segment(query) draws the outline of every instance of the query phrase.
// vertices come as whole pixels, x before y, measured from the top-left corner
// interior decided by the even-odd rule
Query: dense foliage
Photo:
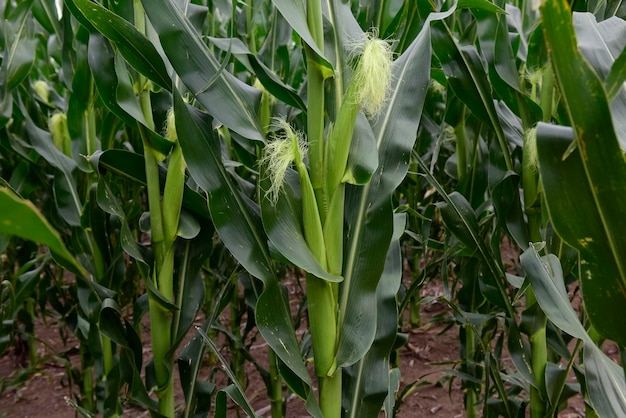
[[[17,344],[28,346],[30,366],[37,364],[33,327],[38,317],[58,317],[80,343],[80,368],[67,368],[76,389],[72,403],[79,415],[121,416],[129,405],[138,405],[155,416],[225,416],[228,397],[250,416],[256,415],[245,395],[245,362],[253,362],[264,378],[273,418],[285,415],[284,398],[296,394],[313,417],[393,416],[411,385],[400,388],[400,370],[395,354],[405,340],[403,318],[419,326],[420,288],[426,280],[439,280],[462,350],[453,375],[462,381],[467,417],[555,417],[578,392],[584,395],[588,416],[626,416],[626,385],[623,369],[601,351],[605,339],[626,347],[626,237],[623,216],[626,211],[626,7],[620,0],[546,1],[307,0],[132,0],[2,0],[0,87],[0,353]],[[222,364],[232,384],[222,388],[199,376],[200,369]],[[520,265],[507,266],[500,255],[503,242],[520,251]],[[262,338],[270,347],[267,360],[252,357],[250,342]],[[305,299],[286,292],[285,281],[305,288]],[[173,375],[178,374],[185,399],[176,399]],[[150,341],[141,341],[141,323],[150,323]],[[579,293],[584,303],[571,305]]]

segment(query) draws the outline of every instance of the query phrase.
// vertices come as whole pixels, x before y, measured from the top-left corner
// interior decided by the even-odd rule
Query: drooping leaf
[[[5,234],[18,236],[24,239],[34,241],[47,246],[55,255],[58,261],[65,267],[72,271],[75,271],[87,277],[87,273],[74,257],[67,249],[60,235],[49,223],[36,207],[29,201],[21,198],[11,190],[4,186],[0,186],[0,233]]]
[[[254,73],[265,88],[278,99],[293,107],[306,111],[306,105],[301,97],[299,96],[297,91],[290,86],[285,84],[277,75],[260,60],[258,56],[252,53],[240,39],[234,38],[222,38],[208,37],[212,43],[223,51],[230,52],[236,57]]]
[[[129,22],[98,4],[87,0],[71,0],[89,23],[107,38],[116,44],[122,54],[136,70],[165,89],[171,89],[171,81],[169,77],[163,60],[154,45]]]
[[[521,262],[526,272],[539,304],[549,320],[566,333],[584,341],[584,360],[586,372],[586,380],[589,393],[594,409],[600,416],[612,417],[626,415],[626,385],[622,368],[607,357],[586,332],[569,300],[560,263],[556,257],[550,254],[541,258],[534,247],[530,246],[520,257]]]

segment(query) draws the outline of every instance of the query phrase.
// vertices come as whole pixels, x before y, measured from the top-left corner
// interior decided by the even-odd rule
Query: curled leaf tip
[[[387,98],[392,77],[393,52],[389,43],[379,38],[376,31],[366,34],[365,42],[359,47],[361,54],[354,75],[357,94],[356,99],[361,108],[366,115],[371,118],[377,116],[380,112]]]
[[[267,176],[270,181],[270,187],[266,190],[265,195],[274,206],[277,203],[287,170],[292,163],[303,164],[303,160],[307,152],[307,146],[300,133],[294,131],[290,124],[281,118],[274,118],[273,125],[278,131],[273,141],[267,144],[264,150],[263,156],[260,162],[262,165],[266,165]]]

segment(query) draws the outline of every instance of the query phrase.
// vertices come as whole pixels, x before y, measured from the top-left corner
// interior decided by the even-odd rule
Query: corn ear
[[[376,37],[376,34],[368,34],[364,43],[356,48],[361,54],[339,110],[335,124],[329,134],[325,156],[326,186],[327,195],[332,199],[336,188],[343,180],[346,172],[349,152],[358,113],[360,109],[370,118],[376,117],[381,110],[387,98],[392,75],[392,52],[388,43]]]
[[[41,100],[47,104],[49,103],[49,98],[50,94],[48,85],[45,81],[41,80],[36,80],[33,85],[33,88],[35,92],[41,99]]]
[[[71,140],[68,127],[67,116],[63,113],[54,113],[49,120],[49,128],[55,147],[69,157],[71,157]]]

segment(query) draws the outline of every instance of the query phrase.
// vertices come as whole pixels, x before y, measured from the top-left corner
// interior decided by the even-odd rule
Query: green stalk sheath
[[[356,87],[354,83],[350,83],[348,90],[340,108],[337,119],[335,124],[329,132],[328,144],[326,145],[325,166],[326,177],[325,180],[326,193],[329,198],[333,198],[335,190],[339,185],[345,173],[356,120],[359,110],[359,106],[354,96],[356,93]]]
[[[546,332],[547,316],[537,307],[533,322],[530,326],[531,366],[538,387],[530,386],[530,418],[544,418],[546,410],[546,391],[545,370],[548,359],[547,340]],[[539,195],[536,155],[536,139],[531,131],[525,138],[523,153],[522,182],[524,190],[524,205],[528,220],[530,238],[532,242],[538,242],[542,240],[540,229],[541,221],[541,210],[538,203]],[[537,302],[533,289],[529,287],[526,292],[526,309],[532,308]],[[548,113],[543,117],[551,117]]]
[[[324,417],[325,418],[341,418],[341,403],[342,381],[342,375],[341,370],[336,370],[333,375],[324,377],[319,379],[320,387],[320,408]]]
[[[462,105],[461,116],[459,123],[455,126],[454,130],[456,138],[457,166],[457,176],[459,181],[461,181],[466,177],[467,173],[467,169],[468,165],[467,160],[468,153],[467,152],[467,139],[465,131],[465,120],[466,106]]]
[[[173,293],[171,286],[167,285],[167,281],[172,282],[173,266],[173,248],[166,257],[164,246],[164,235],[161,208],[158,169],[156,158],[148,143],[144,139],[144,152],[151,225],[152,245],[155,261],[153,269],[153,280],[161,292]],[[157,386],[157,395],[159,399],[159,412],[165,416],[174,417],[174,405],[173,376],[170,363],[166,356],[171,344],[170,323],[170,314],[159,303],[154,297],[149,297],[149,305],[151,329],[151,337],[153,348],[153,357]],[[171,258],[170,262],[166,262],[167,258]]]
[[[175,406],[174,401],[173,374],[171,371],[171,363],[167,358],[167,353],[170,347],[170,314],[160,305],[158,301],[151,297],[149,300],[150,327],[151,334],[153,357],[157,387],[156,392],[159,399],[159,412],[166,417],[174,417],[174,412]]]
[[[306,281],[310,328],[314,354],[316,375],[320,377],[327,376],[333,365],[335,354],[335,346],[337,338],[337,304],[332,287],[330,282],[318,278],[309,274]],[[326,251],[321,222],[316,203],[314,191],[305,166],[300,157],[294,162],[300,178],[302,189],[302,197],[304,232],[307,243],[313,254],[324,268],[327,268]]]
[[[335,356],[335,350],[337,334],[336,315],[336,304],[332,287],[330,282],[318,278],[312,275],[308,274],[306,279],[307,295],[310,329],[313,347],[315,369],[317,377],[326,377],[333,371]]]
[[[552,67],[548,65],[545,69],[542,76],[541,101],[541,106],[543,113],[543,122],[550,122],[552,115],[553,104],[554,84],[554,74],[552,70]]]
[[[162,295],[170,301],[174,300],[173,282],[174,268],[174,242],[176,238],[182,205],[182,198],[184,189],[185,173],[186,166],[183,158],[182,151],[179,145],[175,143],[170,157],[164,192],[162,208],[163,215],[163,230],[164,236],[163,247],[166,252],[162,270],[159,274],[158,279],[159,279],[158,286]],[[168,272],[164,271],[166,264]]]
[[[338,339],[337,328],[337,301],[336,294],[331,283],[307,273],[306,283],[310,330],[314,356],[315,372],[320,385],[320,405],[325,418],[332,417],[340,418],[341,410],[341,372],[335,372],[335,361],[336,343]],[[301,182],[304,233],[307,244],[324,269],[328,267],[324,233],[315,193],[306,166],[297,152],[294,163]],[[297,137],[292,135],[293,146],[297,148]],[[325,385],[329,389],[321,390]]]
[[[345,191],[345,183],[340,183],[333,193],[329,208],[328,216],[324,225],[323,231],[326,249],[327,268],[328,272],[334,275],[341,276],[343,265],[343,237],[344,227],[343,223],[344,215]]]
[[[152,250],[154,254],[154,264],[152,274],[152,279],[161,294],[171,302],[173,297],[174,250],[173,246],[180,208],[176,209],[176,203],[166,200],[162,208],[159,181],[158,164],[155,151],[150,145],[146,129],[138,123],[143,144],[149,209],[150,213]],[[150,294],[149,303],[153,357],[157,387],[156,393],[159,399],[159,412],[164,416],[172,418],[175,414],[174,390],[173,381],[173,361],[167,355],[171,345],[171,313],[160,305],[157,299]],[[150,129],[154,129],[149,91],[143,89],[139,94],[140,106]],[[133,0],[134,9],[135,25],[140,32],[145,33],[146,29],[145,14],[140,0]],[[166,183],[167,193],[175,197],[178,192],[181,174],[179,168],[173,171],[173,178],[167,178]],[[145,85],[145,78],[140,76],[138,80],[140,87]],[[176,161],[178,157],[172,155],[172,159]],[[184,182],[184,171],[182,174]]]
[[[471,367],[468,367],[468,375],[475,376],[474,360],[476,353],[476,336],[470,329],[466,329],[465,337],[466,341],[465,348],[466,352],[465,356]],[[475,418],[477,415],[477,394],[474,385],[470,384],[470,387],[466,389],[465,396],[465,410],[467,418]]]
[[[324,104],[325,100],[324,77],[319,58],[309,46],[305,47],[307,60],[307,135],[309,143],[309,158],[311,179],[320,207],[321,220],[325,220],[327,200],[323,190],[324,146]],[[309,30],[319,50],[323,52],[324,45],[322,9],[320,0],[308,0],[306,4],[307,20]]]
[[[269,393],[271,405],[271,418],[282,418],[284,414],[283,411],[283,389],[277,362],[278,360],[276,355],[273,350],[269,349],[269,366],[270,382]]]
[[[253,0],[246,0],[246,22],[248,37],[248,47],[250,51],[254,54],[257,52],[256,47],[255,31],[253,23],[253,17],[254,7]]]
[[[325,218],[327,202],[328,198],[323,191],[324,159],[324,80],[321,68],[316,55],[311,49],[306,47],[307,63],[307,121],[308,153],[311,177],[311,181],[316,194],[320,209],[320,213],[323,219]]]

